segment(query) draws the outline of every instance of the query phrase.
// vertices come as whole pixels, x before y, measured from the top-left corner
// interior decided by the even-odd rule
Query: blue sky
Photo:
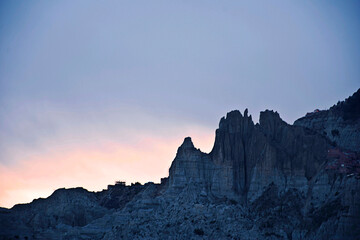
[[[352,94],[360,87],[360,4],[355,1],[136,1],[0,1],[0,163],[5,168],[0,170],[0,175],[18,169],[20,164],[33,161],[36,157],[45,161],[62,158],[59,154],[67,149],[86,151],[89,146],[93,149],[105,141],[133,147],[144,139],[153,138],[159,141],[175,143],[165,147],[168,155],[157,152],[163,158],[157,166],[167,170],[176,151],[175,147],[186,135],[197,136],[194,143],[207,151],[211,150],[211,140],[220,118],[230,110],[247,108],[257,122],[260,110],[271,109],[278,111],[283,119],[289,123],[317,108],[324,109]],[[147,158],[148,153],[139,148],[137,162]],[[162,177],[155,169],[156,173],[141,180],[153,180]],[[87,184],[85,178],[76,184]],[[49,151],[57,152],[56,158]],[[139,177],[147,174],[139,171]]]

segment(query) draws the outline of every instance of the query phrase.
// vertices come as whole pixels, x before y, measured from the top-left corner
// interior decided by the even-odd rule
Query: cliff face
[[[308,182],[317,172],[320,166],[325,163],[327,151],[330,147],[330,142],[324,137],[312,131],[299,127],[289,125],[282,121],[278,113],[271,111],[265,111],[260,114],[260,124],[255,126],[246,109],[244,116],[238,111],[233,111],[227,114],[226,118],[222,118],[216,133],[215,143],[212,151],[208,155],[194,148],[190,138],[186,138],[170,168],[169,175],[169,189],[182,187],[192,183],[196,184],[210,196],[220,198],[224,196],[244,203],[259,196],[265,186],[273,182],[285,190],[292,186],[306,191]]]
[[[231,192],[242,197],[242,200],[246,200],[246,197],[249,187],[251,172],[257,160],[253,150],[257,149],[260,150],[264,144],[262,137],[256,130],[253,122],[251,118],[247,113],[246,109],[243,117],[239,111],[233,111],[227,114],[226,118],[220,119],[219,127],[216,131],[215,143],[213,149],[209,155],[214,163],[218,166],[224,166],[229,167],[232,171],[221,171],[217,174],[217,178],[223,178],[224,173],[231,176],[226,176],[229,180],[226,192]],[[258,142],[254,141],[258,136]]]
[[[35,200],[29,204],[17,205],[10,209],[0,209],[0,239],[24,238],[31,239],[233,239],[357,239],[360,234],[360,154],[356,152],[360,142],[357,112],[345,110],[357,103],[352,97],[344,103],[340,103],[329,110],[309,115],[296,121],[294,125],[290,125],[283,121],[277,112],[267,110],[260,113],[259,124],[254,124],[246,109],[243,115],[238,111],[232,111],[221,119],[216,134],[214,146],[210,153],[204,153],[194,147],[190,137],[184,139],[169,170],[169,177],[162,179],[161,184],[110,185],[108,189],[97,193],[89,192],[84,189],[59,189],[50,198]],[[337,140],[322,131],[338,130]]]

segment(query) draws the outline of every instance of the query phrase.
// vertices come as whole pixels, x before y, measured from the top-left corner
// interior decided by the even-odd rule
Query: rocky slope
[[[221,119],[216,134],[214,146],[210,153],[204,153],[196,148],[189,137],[184,139],[169,170],[169,177],[162,179],[161,184],[148,183],[144,185],[136,184],[125,186],[123,184],[109,185],[108,189],[97,193],[89,192],[82,188],[57,190],[49,198],[35,200],[29,204],[17,205],[10,209],[0,209],[0,239],[358,239],[360,232],[360,156],[356,151],[360,143],[360,138],[355,136],[359,130],[357,113],[345,113],[344,106],[349,106],[349,99],[345,102],[317,115],[304,117],[291,126],[281,119],[278,113],[269,110],[260,113],[259,124],[254,124],[246,109],[243,115],[238,111],[229,112],[226,117]],[[324,133],[320,125],[328,129],[336,127],[339,131],[339,139],[335,141]],[[348,128],[354,129],[355,135],[345,134]],[[339,120],[334,121],[329,118],[336,113]],[[359,90],[351,99],[356,99]],[[357,102],[350,99],[351,105]]]
[[[347,149],[354,151],[360,152],[360,89],[344,101],[339,102],[328,110],[321,111],[307,114],[306,116],[299,119],[294,122],[294,125],[303,126],[314,130],[320,134],[326,135],[330,140],[335,142],[339,146],[342,148]]]

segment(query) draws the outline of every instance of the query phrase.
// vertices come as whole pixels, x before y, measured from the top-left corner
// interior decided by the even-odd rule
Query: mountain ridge
[[[344,119],[342,108],[357,107],[360,89],[353,96],[328,110],[311,113],[299,119],[292,125],[283,121],[277,112],[266,110],[260,113],[259,123],[255,124],[246,108],[243,114],[237,110],[232,111],[220,120],[211,152],[205,154],[195,147],[190,137],[186,137],[179,148],[169,170],[169,176],[162,179],[160,184],[151,183],[126,185],[120,182],[100,192],[90,192],[83,188],[59,189],[46,199],[38,199],[28,204],[15,205],[12,209],[0,209],[0,239],[160,239],[200,239],[204,238],[221,239],[354,239],[360,235],[360,157],[357,147],[360,143],[357,109],[351,118]],[[329,137],[335,126],[339,133]]]

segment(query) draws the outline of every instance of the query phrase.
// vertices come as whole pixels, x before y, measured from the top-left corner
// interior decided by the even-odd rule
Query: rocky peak
[[[267,136],[271,138],[277,138],[279,134],[278,132],[281,131],[284,126],[287,126],[287,123],[283,121],[280,117],[279,113],[271,110],[266,110],[261,112],[260,113],[260,120],[259,118],[260,127],[263,133]]]
[[[286,124],[281,118],[278,112],[271,110],[266,110],[261,112],[260,113],[260,117],[259,122],[261,126],[266,127],[270,126],[275,127],[280,126]]]
[[[244,116],[237,110],[227,113],[226,118],[223,117],[220,121],[219,127],[216,131],[215,143],[211,153],[210,154],[216,162],[230,161],[234,158],[237,158],[240,153],[240,148],[244,148],[244,145],[248,140],[254,129],[254,124],[250,115],[249,117],[247,108],[244,112]]]
[[[185,149],[193,149],[195,148],[193,143],[191,137],[186,137],[183,142],[181,146],[178,148]]]
[[[330,108],[330,111],[334,112],[341,116],[345,121],[359,121],[360,119],[360,87],[354,94],[343,101],[337,103],[337,104]]]
[[[176,156],[170,167],[169,172],[169,185],[172,190],[177,189],[181,189],[187,186],[191,182],[204,183],[204,179],[205,169],[203,169],[205,153],[203,153],[198,149],[195,148],[190,137],[186,137],[181,145],[178,149]]]
[[[221,118],[217,132],[221,132],[222,131],[232,133],[242,133],[247,132],[247,130],[252,128],[254,124],[253,123],[251,115],[249,116],[248,117],[248,112],[247,108],[244,112],[244,116],[239,112],[241,111],[235,110],[228,113],[227,112],[226,118]]]
[[[183,156],[188,156],[190,153],[190,155],[195,151],[201,152],[197,149],[196,149],[192,141],[191,137],[185,137],[183,142],[180,146],[177,151],[176,158],[183,158]]]
[[[249,185],[249,179],[250,173],[253,163],[250,163],[248,157],[249,152],[255,130],[255,126],[250,115],[248,115],[248,110],[246,109],[243,116],[238,110],[229,112],[226,116],[226,118],[222,118],[220,122],[219,127],[216,131],[216,136],[214,146],[210,154],[211,159],[215,164],[227,166],[227,173],[222,173],[227,180],[225,187],[237,195],[245,196]]]

